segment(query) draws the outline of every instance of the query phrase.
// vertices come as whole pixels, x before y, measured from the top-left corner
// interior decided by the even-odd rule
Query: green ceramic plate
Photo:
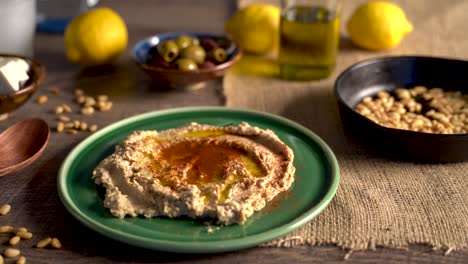
[[[176,252],[199,253],[230,251],[250,247],[274,239],[294,230],[310,221],[320,213],[333,198],[339,183],[339,169],[337,161],[331,149],[316,135],[301,125],[281,117],[265,113],[221,107],[194,107],[152,112],[125,119],[102,129],[89,137],[73,149],[61,166],[58,177],[58,190],[61,200],[72,215],[88,227],[106,236],[137,246],[153,249]],[[271,202],[261,211],[256,213],[243,225],[215,227],[210,233],[205,222],[186,218],[171,219],[167,218],[156,218],[148,219],[141,217],[120,219],[113,217],[103,205],[100,192],[91,178],[92,172],[98,163],[113,152],[115,145],[135,130],[145,130],[150,129],[161,130],[181,126],[189,122],[196,122],[217,125],[237,124],[245,120],[252,125],[273,130],[294,151],[296,172],[294,184],[288,192]]]

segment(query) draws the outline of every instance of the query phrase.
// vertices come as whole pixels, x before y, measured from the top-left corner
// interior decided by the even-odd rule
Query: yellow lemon
[[[76,17],[67,27],[65,33],[65,45],[67,58],[72,62],[85,66],[93,66],[107,64],[116,61],[126,48],[128,40],[128,34],[126,25],[122,18],[114,11],[108,8],[103,7],[90,10]]]
[[[265,4],[252,4],[236,12],[234,16],[227,21],[225,25],[225,30],[240,47],[244,51],[260,55],[268,53],[276,49],[278,45],[278,40],[280,17],[280,9],[276,6]]]
[[[382,50],[392,48],[398,45],[406,35],[413,30],[413,26],[407,19],[403,10],[398,6],[392,3],[384,1],[371,1],[364,4],[354,11],[354,12],[347,24],[347,28],[350,37],[353,43],[363,48],[373,50]]]

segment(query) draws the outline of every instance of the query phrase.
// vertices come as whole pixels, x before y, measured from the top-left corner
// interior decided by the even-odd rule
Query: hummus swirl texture
[[[116,147],[114,153],[105,159],[94,169],[93,176],[95,182],[106,189],[104,204],[114,216],[119,217],[142,215],[146,217],[165,216],[170,217],[187,216],[193,218],[214,218],[220,224],[242,224],[256,211],[260,210],[279,193],[288,190],[294,181],[293,151],[276,136],[273,131],[252,126],[244,122],[237,126],[227,126],[221,127],[195,123],[191,123],[185,126],[161,131],[135,131]]]

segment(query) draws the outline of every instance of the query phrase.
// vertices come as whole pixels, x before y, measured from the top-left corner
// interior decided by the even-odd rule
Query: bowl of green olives
[[[135,45],[132,51],[132,57],[139,67],[156,82],[176,88],[181,87],[190,87],[204,82],[222,77],[230,67],[240,59],[241,53],[239,47],[229,37],[204,33],[174,32],[176,33],[165,33],[152,36],[142,40]]]

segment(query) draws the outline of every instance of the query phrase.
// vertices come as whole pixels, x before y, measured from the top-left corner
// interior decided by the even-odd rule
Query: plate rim
[[[57,187],[60,200],[68,212],[78,221],[94,231],[109,238],[139,247],[156,250],[183,253],[210,253],[231,251],[246,248],[270,241],[293,231],[311,221],[325,209],[335,195],[340,181],[340,171],[337,158],[329,146],[316,134],[307,128],[296,122],[281,116],[270,113],[247,109],[218,106],[202,106],[200,107],[182,107],[152,111],[128,117],[108,125],[83,140],[70,151],[60,166],[57,177]],[[304,212],[298,213],[292,221],[261,233],[233,239],[221,240],[224,242],[219,244],[219,240],[211,241],[178,241],[143,237],[119,230],[114,229],[90,217],[81,211],[71,198],[66,186],[67,172],[77,155],[90,144],[108,133],[128,124],[155,117],[179,113],[197,112],[198,111],[220,112],[220,111],[259,116],[265,117],[272,121],[281,123],[300,131],[315,142],[322,150],[330,165],[330,183],[323,195],[317,203]]]

